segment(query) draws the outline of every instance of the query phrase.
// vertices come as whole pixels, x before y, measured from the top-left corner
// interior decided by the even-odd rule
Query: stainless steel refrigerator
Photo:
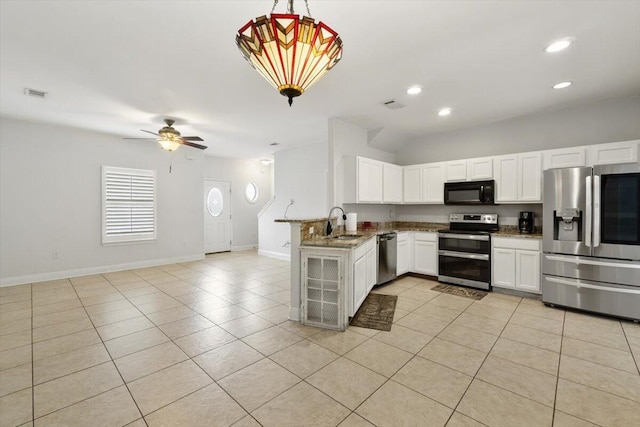
[[[575,308],[632,319],[640,320],[640,164],[623,164],[548,170],[544,172],[542,299],[544,303]]]

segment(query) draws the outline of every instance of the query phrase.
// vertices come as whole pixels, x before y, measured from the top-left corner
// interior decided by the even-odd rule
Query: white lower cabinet
[[[397,260],[396,264],[397,268],[397,275],[401,275],[409,272],[410,268],[409,233],[405,232],[403,233],[398,233],[397,238]]]
[[[492,284],[497,287],[513,289],[534,293],[540,293],[540,240],[536,239],[520,238],[492,238]]]
[[[347,316],[352,317],[357,311],[370,292],[377,282],[377,242],[376,237],[372,237],[364,243],[357,247],[351,250],[351,256],[353,267],[353,278],[350,286],[348,286],[347,305]]]
[[[301,261],[302,265],[301,272],[301,324],[339,330],[346,330],[346,319],[344,307],[345,286],[346,280],[349,276],[345,274],[345,265],[347,264],[349,251],[337,249],[313,248],[313,249],[301,248]]]
[[[415,232],[413,248],[414,257],[413,272],[427,275],[438,276],[438,256],[437,241],[438,237],[437,233],[431,232]]]
[[[349,308],[349,316],[353,316],[368,294],[368,280],[367,257],[363,256],[359,259],[355,260],[353,267],[353,280],[351,304]]]

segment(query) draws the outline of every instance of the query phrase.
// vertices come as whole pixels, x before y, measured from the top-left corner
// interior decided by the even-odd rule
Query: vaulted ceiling
[[[344,44],[343,60],[308,92],[295,99],[293,107],[250,67],[235,47],[235,33],[252,18],[271,12],[272,1],[4,1],[0,2],[0,114],[9,117],[66,125],[127,137],[144,136],[139,129],[159,130],[165,117],[176,118],[176,127],[183,133],[203,136],[210,155],[261,159],[274,151],[270,143],[278,141],[280,149],[326,139],[328,117],[339,117],[380,135],[371,144],[389,151],[397,150],[404,142],[431,134],[458,129],[549,109],[640,93],[640,1],[308,1],[312,16],[340,33]],[[551,55],[542,51],[549,42],[563,37],[576,39],[568,50]],[[25,86],[48,92],[46,99],[39,99],[23,95]],[[391,111],[380,104],[393,98],[406,107]],[[424,87],[421,95],[408,96],[405,89],[416,84]],[[550,89],[553,84],[567,80],[574,84],[563,91]],[[455,109],[449,117],[438,117],[437,110],[445,105]],[[294,1],[296,13],[305,13],[304,1]],[[275,11],[284,12],[286,2],[280,1]]]

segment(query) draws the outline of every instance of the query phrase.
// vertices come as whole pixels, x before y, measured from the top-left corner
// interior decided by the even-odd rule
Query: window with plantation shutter
[[[155,171],[103,166],[102,171],[103,195],[103,220],[102,243],[110,243],[140,241],[156,239],[156,212],[155,189]]]

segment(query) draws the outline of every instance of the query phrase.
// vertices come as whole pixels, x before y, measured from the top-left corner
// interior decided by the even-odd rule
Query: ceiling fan
[[[160,144],[162,148],[169,151],[173,151],[181,145],[185,145],[203,150],[207,148],[207,146],[201,145],[190,141],[203,141],[203,139],[197,136],[187,136],[183,137],[180,133],[172,127],[174,120],[170,119],[165,119],[164,121],[166,125],[162,128],[157,133],[146,130],[140,130],[157,136],[157,138],[123,138],[130,140],[151,140],[156,141]]]

